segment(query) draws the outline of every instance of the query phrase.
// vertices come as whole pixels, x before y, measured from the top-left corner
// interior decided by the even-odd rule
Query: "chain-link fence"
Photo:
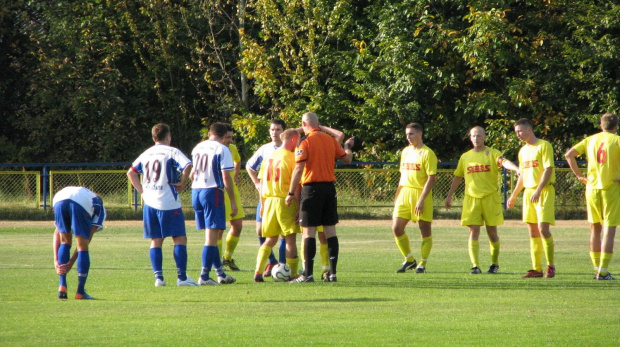
[[[43,175],[34,171],[20,171],[0,172],[0,205],[4,208],[49,208],[54,194],[65,186],[74,185],[85,186],[101,195],[108,209],[140,209],[142,205],[140,197],[133,189],[126,176],[126,170],[52,170]],[[336,169],[339,208],[345,211],[355,211],[357,215],[372,217],[389,216],[400,176],[397,168],[379,169]],[[556,209],[574,209],[585,210],[585,186],[576,179],[569,169],[557,168],[556,173]],[[258,193],[247,173],[242,171],[237,180],[243,206],[247,214],[253,216],[258,200]],[[443,207],[447,193],[450,187],[453,175],[453,169],[439,169],[436,184],[433,190],[435,208]],[[498,175],[498,183],[505,200],[517,180],[515,174]],[[180,195],[184,208],[191,209],[190,181],[186,190]],[[453,204],[457,211],[463,196],[463,183],[454,195]],[[521,199],[517,199],[517,206],[521,206]],[[49,185],[46,184],[46,177],[49,177]]]

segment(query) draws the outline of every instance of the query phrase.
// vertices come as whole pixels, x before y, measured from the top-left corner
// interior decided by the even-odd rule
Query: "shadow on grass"
[[[380,298],[372,298],[363,297],[359,298],[326,298],[304,299],[292,299],[280,298],[276,300],[259,300],[257,301],[268,303],[279,303],[286,302],[297,303],[301,303],[308,302],[306,303],[321,302],[335,302],[339,303],[356,302],[384,302],[399,301],[394,299]]]

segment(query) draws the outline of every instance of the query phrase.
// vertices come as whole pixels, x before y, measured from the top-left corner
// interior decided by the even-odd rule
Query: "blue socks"
[[[71,245],[65,244],[60,244],[59,248],[58,249],[58,261],[59,265],[66,264],[70,259],[70,253]],[[66,288],[67,286],[66,275],[59,275],[59,286],[63,286]]]
[[[164,280],[163,273],[163,264],[162,266],[163,260],[162,249],[160,248],[150,248],[150,258],[154,274],[156,279]]]
[[[184,281],[187,280],[186,270],[187,268],[187,249],[186,245],[174,245],[174,257],[177,267],[178,280]]]
[[[280,238],[279,257],[279,263],[286,264],[286,244],[285,239],[281,238]]]
[[[202,259],[202,266],[201,279],[205,280],[209,279],[209,273],[214,266],[218,277],[222,277],[226,275],[225,274],[222,266],[218,248],[216,245],[210,246],[205,245],[203,248]]]
[[[90,266],[90,262],[89,251],[78,251],[77,263],[78,279],[78,283],[77,294],[85,294],[85,289],[84,289],[88,274]]]

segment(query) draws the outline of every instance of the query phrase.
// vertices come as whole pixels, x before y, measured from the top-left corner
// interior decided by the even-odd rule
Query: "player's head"
[[[234,130],[230,124],[225,124],[226,128],[226,135],[224,136],[223,143],[224,145],[229,146],[233,141]]]
[[[483,127],[479,126],[473,126],[475,127],[471,128],[469,133],[470,135],[470,140],[472,143],[474,148],[477,149],[485,147],[484,143],[486,139],[486,135],[485,130]]]
[[[318,117],[315,113],[310,112],[306,113],[302,116],[302,127],[304,128],[304,132],[308,133],[310,130],[315,129],[319,127],[319,122]]]
[[[218,140],[219,142],[223,142],[225,135],[226,137],[227,129],[226,124],[219,122],[215,122],[217,123],[213,123],[210,127],[209,133],[210,139]]]
[[[423,127],[421,124],[417,123],[411,123],[406,126],[405,131],[407,140],[409,144],[416,145],[422,142],[423,131]]]
[[[160,123],[153,126],[152,131],[152,137],[154,142],[163,143],[167,142],[168,145],[170,143],[169,138],[170,137],[171,137],[170,129],[168,125],[163,123]]]
[[[618,117],[616,114],[612,113],[606,113],[601,116],[600,125],[602,130],[607,131],[612,131],[616,130],[617,132],[618,122]]]
[[[280,134],[280,138],[282,142],[282,147],[290,151],[294,151],[295,147],[298,142],[300,137],[298,132],[296,130],[292,129],[288,129],[286,130]]]
[[[269,133],[273,143],[279,145],[281,144],[280,135],[286,128],[286,124],[283,120],[279,119],[272,119],[270,123]]]
[[[536,139],[533,132],[533,125],[530,120],[525,118],[521,118],[514,123],[514,128],[516,136],[522,141],[529,143]]]

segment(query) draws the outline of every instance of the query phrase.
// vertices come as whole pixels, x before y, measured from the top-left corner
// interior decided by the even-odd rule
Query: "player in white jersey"
[[[134,188],[142,195],[144,202],[143,212],[144,238],[151,238],[150,258],[155,278],[155,286],[166,286],[163,274],[163,261],[162,248],[163,240],[167,237],[172,237],[174,244],[174,257],[177,267],[177,286],[194,286],[198,285],[191,278],[186,275],[187,261],[187,241],[184,216],[179,195],[185,188],[192,166],[191,161],[178,149],[170,146],[171,140],[171,135],[169,126],[165,124],[157,124],[152,129],[152,136],[155,144],[140,155],[133,163],[127,174]],[[143,174],[141,183],[139,174]]]
[[[192,183],[192,204],[195,210],[196,226],[198,230],[205,230],[205,243],[202,254],[202,270],[199,285],[231,284],[235,282],[235,278],[225,274],[217,245],[219,231],[226,228],[226,210],[224,198],[224,188],[229,197],[231,206],[230,215],[235,216],[238,210],[233,188],[232,178],[230,174],[234,169],[231,152],[223,143],[227,130],[226,124],[220,123],[215,123],[210,126],[209,138],[195,146],[192,152],[194,166],[191,173]],[[218,278],[217,282],[209,277],[209,272],[214,266]]]
[[[256,211],[256,231],[259,241],[259,245],[261,245],[265,242],[265,238],[262,235],[262,228],[260,192],[261,183],[258,175],[262,162],[270,157],[272,153],[282,145],[282,141],[280,138],[280,134],[286,129],[286,125],[284,121],[280,119],[273,119],[270,124],[269,133],[272,141],[261,146],[246,163],[246,169],[256,188],[259,193],[259,199]],[[267,277],[271,276],[271,268],[279,262],[271,252],[269,257],[269,261],[262,276]],[[280,260],[286,263],[285,250],[285,244],[283,238],[280,247]]]
[[[90,266],[89,245],[95,232],[102,230],[106,215],[106,211],[100,198],[87,188],[82,187],[68,186],[56,193],[53,199],[53,207],[56,227],[53,238],[55,267],[59,278],[59,284],[58,299],[67,300],[67,288],[66,275],[77,260],[78,286],[75,299],[94,299],[85,292],[85,285]],[[73,234],[75,234],[78,245],[76,251],[70,256]]]

